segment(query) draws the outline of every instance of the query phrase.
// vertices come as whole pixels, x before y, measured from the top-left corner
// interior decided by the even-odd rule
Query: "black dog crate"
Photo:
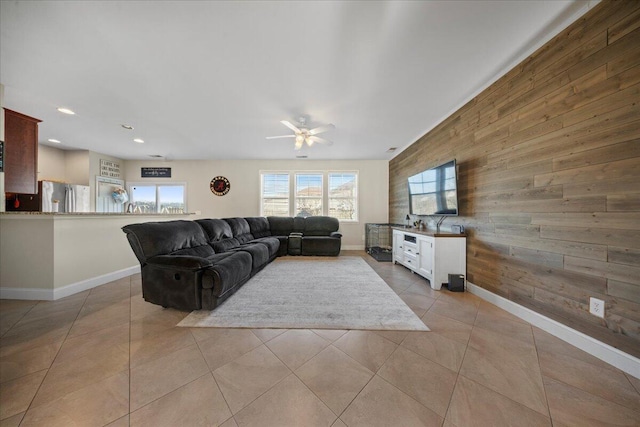
[[[365,248],[366,252],[379,262],[392,262],[392,229],[390,224],[385,224],[367,223],[365,226]]]

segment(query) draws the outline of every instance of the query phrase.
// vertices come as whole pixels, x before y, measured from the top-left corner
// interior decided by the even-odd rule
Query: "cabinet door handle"
[[[419,255],[419,252],[416,252],[416,255]]]

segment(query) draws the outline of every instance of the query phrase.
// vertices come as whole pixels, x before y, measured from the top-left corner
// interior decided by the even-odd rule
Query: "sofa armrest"
[[[173,268],[185,270],[199,270],[210,267],[214,264],[205,258],[187,255],[158,255],[147,260],[147,264],[163,268]]]
[[[343,235],[339,232],[331,232],[330,235],[330,237],[341,238],[342,236]]]

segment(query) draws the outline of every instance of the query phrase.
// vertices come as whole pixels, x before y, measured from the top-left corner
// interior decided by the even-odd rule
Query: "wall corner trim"
[[[640,359],[635,357],[620,350],[536,312],[467,281],[467,290],[486,301],[493,304],[568,343],[594,356],[636,378],[640,379]]]

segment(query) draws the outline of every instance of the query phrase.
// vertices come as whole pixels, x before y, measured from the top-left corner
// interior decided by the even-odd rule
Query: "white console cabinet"
[[[443,284],[448,282],[448,274],[461,274],[466,276],[466,235],[443,233],[432,233],[416,231],[407,231],[400,229],[393,229],[393,262],[401,264],[429,280],[432,289],[439,290]]]

